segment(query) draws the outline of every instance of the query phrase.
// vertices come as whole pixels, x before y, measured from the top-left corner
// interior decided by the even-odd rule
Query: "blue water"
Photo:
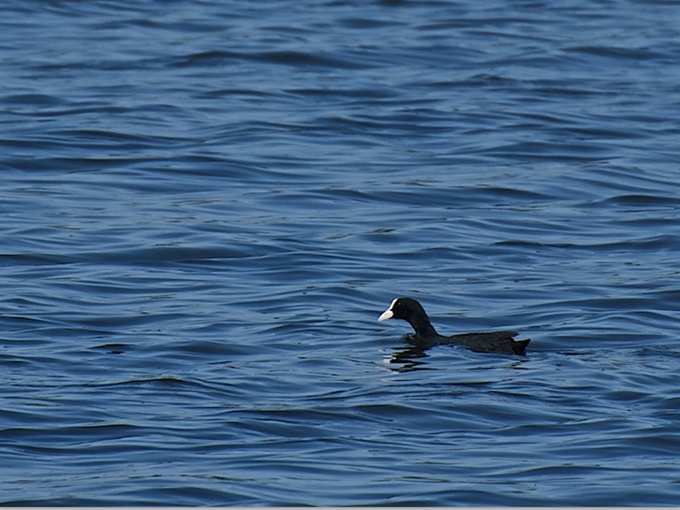
[[[235,2],[11,0],[4,5],[0,28],[0,214],[0,504],[62,505],[680,505],[680,4],[672,1],[348,1],[330,0]],[[532,341],[526,358],[438,346],[419,357],[405,353],[407,324],[376,319],[398,294],[419,298],[442,333],[515,328]]]

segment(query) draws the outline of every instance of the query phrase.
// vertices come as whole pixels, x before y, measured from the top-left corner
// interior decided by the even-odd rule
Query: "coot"
[[[416,334],[408,336],[410,340],[417,344],[426,347],[442,344],[459,344],[477,352],[487,352],[524,355],[530,339],[514,340],[518,333],[514,331],[505,331],[468,333],[446,336],[438,334],[432,325],[428,316],[419,302],[414,299],[406,297],[395,298],[386,311],[381,314],[378,320],[401,319],[410,323]]]

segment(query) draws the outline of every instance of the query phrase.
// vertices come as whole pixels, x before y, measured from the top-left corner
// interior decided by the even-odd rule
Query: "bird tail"
[[[531,340],[529,339],[524,339],[522,340],[518,340],[513,342],[512,346],[514,354],[524,355],[527,347]]]

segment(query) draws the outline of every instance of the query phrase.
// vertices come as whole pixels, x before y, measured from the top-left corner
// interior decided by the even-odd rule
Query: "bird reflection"
[[[408,347],[396,349],[387,360],[390,369],[395,371],[402,372],[426,368],[426,364],[419,359],[427,357],[426,351],[431,346],[427,345],[412,345]]]

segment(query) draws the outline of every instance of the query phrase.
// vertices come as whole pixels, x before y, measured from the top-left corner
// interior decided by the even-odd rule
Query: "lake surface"
[[[381,1],[232,2],[11,0],[0,19],[0,157],[1,183],[0,316],[0,504],[36,505],[680,505],[680,3],[671,1]],[[421,357],[405,355],[407,323],[376,319],[399,294],[419,298],[442,333],[513,328],[532,341],[526,357],[474,353],[451,345],[432,348]]]

